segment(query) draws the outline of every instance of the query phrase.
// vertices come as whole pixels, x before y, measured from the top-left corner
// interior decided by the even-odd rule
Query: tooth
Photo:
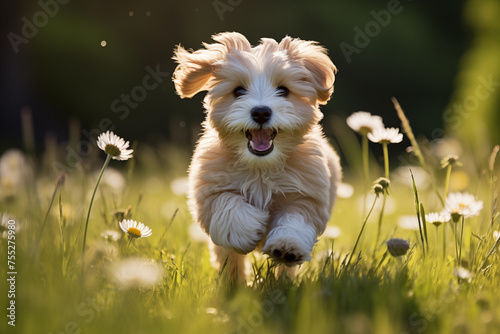
[[[252,141],[249,141],[251,148],[254,149],[254,146]]]

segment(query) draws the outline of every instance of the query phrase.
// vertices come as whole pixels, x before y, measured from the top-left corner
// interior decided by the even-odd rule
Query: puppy
[[[332,94],[336,68],[327,55],[326,50],[315,42],[286,37],[279,42],[265,37],[254,48],[243,35],[235,32],[213,35],[214,44],[203,43],[204,49],[189,51],[178,45],[173,58],[178,63],[173,76],[176,89],[181,98],[190,98],[202,91],[207,91],[204,101],[206,112],[202,135],[195,150],[189,170],[189,206],[193,216],[216,245],[212,253],[220,270],[226,263],[233,279],[244,275],[243,255],[259,248],[277,262],[291,267],[312,259],[310,255],[317,238],[325,229],[336,198],[337,185],[341,177],[340,159],[325,139],[319,121],[323,118],[318,106],[326,103]]]

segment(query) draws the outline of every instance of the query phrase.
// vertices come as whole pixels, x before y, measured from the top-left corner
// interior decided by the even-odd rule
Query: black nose
[[[267,107],[256,107],[251,110],[251,115],[253,120],[259,124],[263,124],[270,120],[272,113],[271,109]]]

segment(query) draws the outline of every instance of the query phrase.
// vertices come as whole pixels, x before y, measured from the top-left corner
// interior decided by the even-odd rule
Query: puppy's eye
[[[281,97],[287,97],[289,95],[289,91],[286,87],[282,86],[278,86],[276,90],[276,94]]]
[[[236,88],[233,92],[233,94],[235,97],[239,97],[246,94],[247,92],[247,90],[240,86]]]

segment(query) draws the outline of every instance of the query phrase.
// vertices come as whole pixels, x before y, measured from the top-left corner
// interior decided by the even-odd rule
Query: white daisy
[[[152,235],[152,231],[149,227],[144,225],[143,223],[128,219],[126,219],[119,223],[121,229],[131,237],[134,238],[144,237],[148,237]]]
[[[454,268],[453,273],[453,275],[459,278],[460,279],[465,280],[470,283],[474,275],[468,270],[467,269],[460,266],[461,267],[458,267]]]
[[[2,234],[2,238],[7,239],[8,239],[9,233],[8,231],[13,228],[14,234],[15,234],[19,232],[20,228],[20,224],[18,220],[14,218],[11,214],[7,213],[0,213],[0,231]],[[11,228],[9,230],[9,225]],[[12,231],[11,234],[13,233]]]
[[[102,177],[102,182],[108,186],[111,190],[117,193],[118,193],[122,192],[126,185],[126,181],[124,176],[123,176],[121,172],[113,168],[108,167],[105,171]]]
[[[339,227],[335,226],[327,226],[322,236],[327,239],[335,239],[339,237],[342,233],[341,229]]]
[[[369,133],[368,134],[368,139],[373,142],[376,143],[387,143],[385,144],[393,143],[397,143],[401,142],[403,138],[403,134],[399,132],[399,128],[378,128]]]
[[[350,115],[346,120],[348,125],[351,129],[364,135],[370,133],[378,128],[384,128],[383,119],[379,116],[375,116],[368,112],[359,111]]]
[[[420,229],[418,219],[416,215],[403,215],[405,216],[401,216],[398,220],[398,226],[404,229],[417,231]]]
[[[407,166],[402,166],[395,169],[391,174],[393,176],[392,179],[397,183],[402,184],[411,188],[413,187],[413,183],[410,172],[410,169],[414,177],[415,182],[417,189],[421,190],[427,189],[431,184],[430,180],[429,175],[422,167],[411,165],[405,165]]]
[[[456,192],[448,195],[446,199],[445,211],[449,213],[453,219],[454,222],[457,222],[460,217],[468,218],[479,215],[479,214],[483,207],[483,201],[476,200],[474,196],[468,193],[462,193]]]
[[[18,195],[23,188],[23,185],[32,173],[30,166],[27,159],[22,152],[16,149],[9,149],[0,156],[0,199]]]
[[[339,198],[343,198],[345,199],[349,198],[353,195],[354,191],[354,187],[348,183],[340,182],[337,186],[337,195]]]
[[[396,238],[392,238],[386,242],[387,247],[389,252],[393,257],[397,257],[402,256],[406,254],[410,247],[410,245],[408,241],[403,239]]]
[[[113,159],[118,160],[129,160],[132,156],[133,150],[129,150],[129,141],[125,142],[122,138],[114,134],[113,132],[108,131],[99,135],[97,142],[98,147],[102,150],[107,154],[111,155]]]
[[[193,222],[189,227],[189,234],[191,238],[192,239],[197,242],[202,243],[207,243],[210,241],[210,237],[206,234],[198,223]]]
[[[102,232],[101,231],[101,236],[107,241],[117,241],[121,238],[121,234],[117,231],[113,230],[106,230]]]
[[[175,179],[174,179],[171,184],[171,189],[174,194],[178,196],[185,196],[188,192],[188,177],[180,177]]]
[[[163,270],[160,266],[153,262],[138,258],[129,258],[115,264],[111,267],[111,274],[114,279],[122,289],[139,288],[151,288],[161,283],[164,276]]]
[[[443,212],[435,212],[426,214],[425,217],[427,223],[433,224],[436,226],[438,226],[449,221],[450,221],[451,217],[449,213],[445,211],[441,211]]]

